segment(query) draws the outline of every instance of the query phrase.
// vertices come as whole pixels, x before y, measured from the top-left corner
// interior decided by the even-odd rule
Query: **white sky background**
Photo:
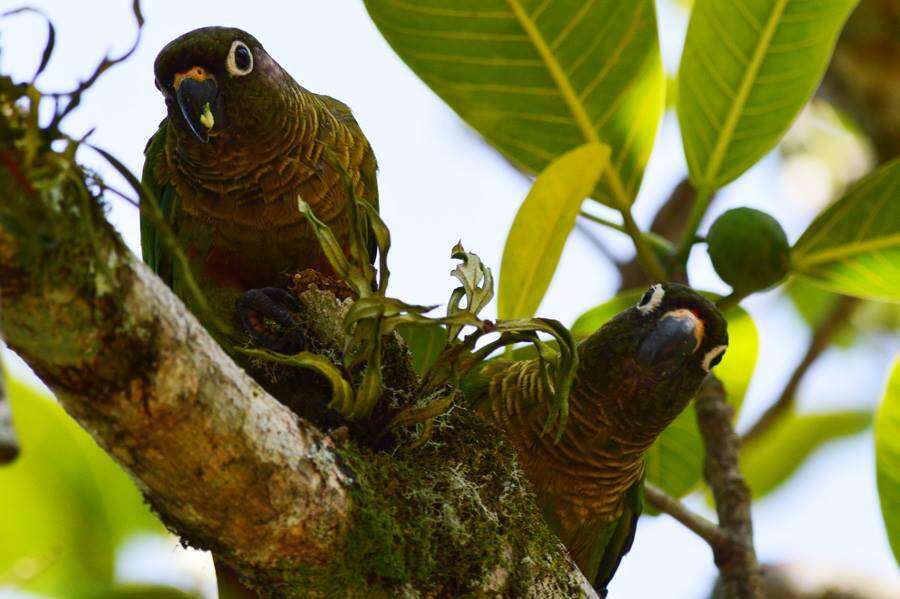
[[[136,173],[141,171],[144,145],[164,115],[164,104],[153,84],[152,61],[164,44],[187,30],[206,25],[233,25],[251,32],[303,86],[348,102],[373,145],[379,160],[382,215],[393,231],[391,294],[421,305],[444,303],[451,288],[449,250],[458,239],[498,270],[509,225],[530,184],[474,133],[398,59],[371,23],[360,0],[237,1],[211,0],[144,0],[147,23],[140,48],[130,61],[108,72],[84,97],[83,104],[67,122],[67,131],[75,137],[96,126],[92,142],[112,152]],[[794,480],[754,507],[757,546],[762,561],[797,561],[831,570],[852,570],[900,585],[900,580],[883,532],[877,500],[871,438],[869,434],[833,445],[813,458]],[[636,542],[611,586],[612,597],[702,597],[716,574],[709,551],[702,541],[666,517],[642,519]],[[57,50],[40,83],[44,89],[64,90],[86,75],[109,47],[118,53],[129,46],[133,33],[129,0],[32,0],[29,4],[49,12],[57,27]],[[826,410],[875,404],[898,340],[876,339],[851,352],[832,351],[818,364],[801,391],[800,406]],[[809,332],[777,293],[769,293],[746,302],[760,329],[761,351],[757,372],[741,422],[760,412],[778,391],[802,353]],[[611,297],[618,283],[615,270],[584,233],[575,233],[567,244],[561,266],[539,312],[569,323],[583,311]],[[712,217],[735,205],[755,206],[774,214],[784,225],[791,240],[796,239],[822,198],[807,202],[785,201],[798,193],[796,181],[786,181],[774,154],[732,185],[713,206]],[[661,126],[657,144],[635,211],[639,222],[646,225],[657,206],[686,171],[675,120],[670,113]],[[0,68],[22,80],[31,76],[44,42],[44,28],[36,17],[0,23]],[[676,66],[686,20],[685,15],[663,3],[660,13],[661,40],[668,70]],[[111,198],[110,219],[133,249],[139,252],[137,209]],[[141,560],[172,559],[166,552],[131,551],[124,570],[131,580],[143,571],[159,577],[160,565]],[[722,292],[726,290],[698,249],[690,265],[695,285]],[[586,225],[618,256],[628,256],[630,243],[617,234]],[[97,156],[83,150],[79,158],[113,182],[119,180]],[[27,368],[7,352],[3,358],[17,375]],[[701,500],[690,503],[712,517]],[[1,0],[2,7],[19,6],[19,2]]]

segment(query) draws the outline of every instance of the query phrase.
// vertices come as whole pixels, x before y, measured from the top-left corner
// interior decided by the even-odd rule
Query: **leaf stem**
[[[703,187],[698,190],[695,199],[676,254],[676,264],[684,266],[687,262],[691,249],[698,239],[697,232],[701,223],[714,196],[713,191],[708,187]]]
[[[632,238],[639,259],[648,274],[659,282],[667,281],[669,278],[661,264],[657,256],[650,247],[645,237],[634,220],[630,210],[626,208],[621,210],[625,232]]]
[[[628,232],[624,225],[594,214],[581,210],[579,215],[585,219],[628,235]],[[649,232],[643,232],[642,235],[650,245],[664,252],[669,253],[673,252],[673,246],[665,239],[659,236]]]

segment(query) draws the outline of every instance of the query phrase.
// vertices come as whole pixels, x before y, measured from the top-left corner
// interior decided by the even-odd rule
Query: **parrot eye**
[[[654,311],[661,303],[665,294],[665,291],[662,286],[662,285],[658,284],[650,287],[640,299],[636,307],[643,314],[648,314]]]
[[[229,74],[233,76],[244,76],[249,74],[253,68],[253,56],[247,45],[236,39],[232,44],[227,59],[226,64]]]
[[[704,371],[709,372],[714,367],[719,364],[724,356],[727,346],[725,345],[720,345],[710,350],[704,357],[702,364]]]

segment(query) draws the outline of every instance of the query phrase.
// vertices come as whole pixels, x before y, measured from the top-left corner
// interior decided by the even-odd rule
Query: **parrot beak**
[[[700,346],[703,339],[705,326],[702,320],[691,311],[686,309],[678,309],[665,313],[656,324],[654,328],[644,339],[639,347],[636,359],[637,363],[644,368],[661,369],[668,371],[681,365],[686,358],[694,353]]]
[[[208,143],[211,131],[220,119],[218,88],[214,78],[205,74],[198,66],[185,74],[176,75],[174,84],[176,91],[176,98],[186,123],[197,138],[204,143]]]

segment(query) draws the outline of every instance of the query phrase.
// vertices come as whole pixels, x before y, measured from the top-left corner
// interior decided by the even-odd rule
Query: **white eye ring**
[[[702,363],[702,367],[704,371],[709,372],[712,366],[712,362],[718,357],[722,355],[727,349],[727,345],[721,345],[715,347],[706,353],[703,359]]]
[[[226,60],[226,65],[228,72],[231,76],[244,76],[249,74],[253,70],[254,64],[253,54],[244,42],[236,39],[232,44]],[[243,69],[238,66],[237,61],[236,52],[242,48],[245,50],[249,59],[249,66]]]
[[[650,288],[642,297],[639,301],[636,307],[642,314],[647,315],[654,311],[661,303],[665,295],[665,290],[661,284],[657,284],[650,287]]]

